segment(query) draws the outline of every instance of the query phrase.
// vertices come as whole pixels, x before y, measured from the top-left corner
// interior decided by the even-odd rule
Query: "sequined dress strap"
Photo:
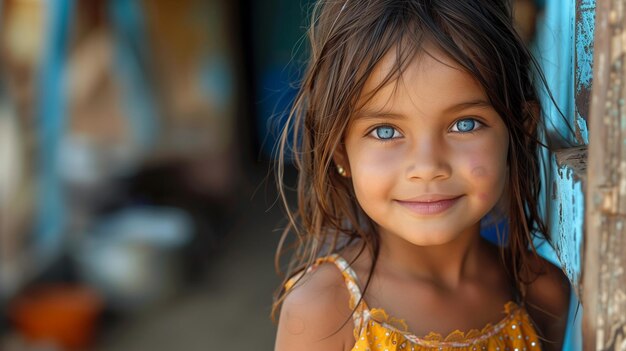
[[[350,295],[349,307],[354,310],[353,317],[355,324],[355,336],[358,335],[363,326],[366,321],[364,317],[369,316],[369,310],[366,303],[362,298],[362,294],[358,284],[358,279],[356,273],[344,258],[337,254],[332,254],[332,255],[318,259],[315,265],[318,265],[324,262],[331,262],[335,264],[341,272]]]

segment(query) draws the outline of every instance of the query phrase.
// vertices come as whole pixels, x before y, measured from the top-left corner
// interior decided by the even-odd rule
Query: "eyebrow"
[[[462,111],[466,109],[475,108],[493,108],[492,104],[485,100],[480,98],[472,100],[460,102],[445,108],[442,112],[445,114],[449,113]],[[374,119],[378,118],[401,119],[405,118],[403,114],[392,112],[394,111],[379,111],[366,109],[364,108],[359,111],[355,116],[356,119]]]
[[[355,119],[360,120],[375,119],[379,118],[394,119],[405,119],[404,115],[398,113],[382,111],[377,111],[367,110],[363,109],[355,115]]]
[[[486,100],[482,99],[477,99],[471,100],[469,101],[461,102],[451,106],[448,107],[443,111],[448,113],[451,112],[460,111],[471,108],[493,108],[492,104]]]

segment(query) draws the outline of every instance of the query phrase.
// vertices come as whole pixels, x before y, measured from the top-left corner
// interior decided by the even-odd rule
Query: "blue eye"
[[[372,131],[373,134],[375,134],[375,138],[383,140],[389,140],[395,138],[397,138],[400,134],[396,129],[390,126],[379,126]]]
[[[465,118],[467,119],[462,119],[454,123],[452,130],[454,132],[459,132],[463,133],[472,131],[476,129],[480,126],[480,122],[472,118]]]

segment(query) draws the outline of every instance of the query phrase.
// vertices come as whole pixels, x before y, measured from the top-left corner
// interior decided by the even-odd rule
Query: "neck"
[[[410,279],[426,280],[438,285],[445,289],[454,290],[468,277],[476,276],[480,270],[480,253],[486,244],[480,237],[479,232],[480,224],[467,230],[452,241],[442,245],[424,246],[417,246],[395,235],[387,233],[381,233],[381,245],[377,270],[386,274],[394,274]]]

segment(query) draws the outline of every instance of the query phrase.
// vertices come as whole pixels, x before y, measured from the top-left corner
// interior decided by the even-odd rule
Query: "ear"
[[[335,169],[341,176],[346,177],[351,177],[351,170],[348,157],[345,148],[345,146],[342,141],[335,150],[333,154],[333,160]],[[344,170],[344,172],[339,172],[340,168]]]

